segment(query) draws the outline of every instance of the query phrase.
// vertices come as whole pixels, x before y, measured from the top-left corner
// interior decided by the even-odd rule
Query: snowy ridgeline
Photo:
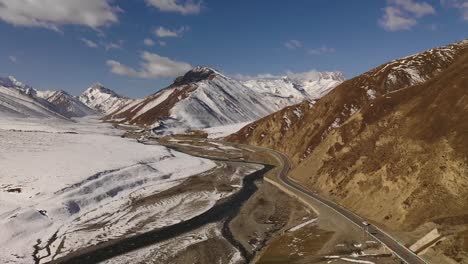
[[[60,257],[74,249],[95,244],[132,233],[135,229],[141,232],[174,224],[197,215],[209,209],[225,194],[214,191],[184,192],[135,209],[131,204],[140,198],[163,191],[178,185],[191,176],[215,168],[216,164],[210,161],[175,152],[158,145],[145,145],[117,136],[120,132],[107,125],[92,119],[81,120],[77,123],[57,122],[46,125],[30,120],[13,121],[0,118],[0,227],[2,233],[0,240],[0,263],[31,263],[35,245],[45,248],[35,254],[37,258],[45,257],[40,263],[50,260],[52,256],[46,257],[49,247],[53,256],[60,246]],[[48,245],[48,241],[54,237],[58,238]],[[197,201],[197,206],[192,205],[191,201]]]

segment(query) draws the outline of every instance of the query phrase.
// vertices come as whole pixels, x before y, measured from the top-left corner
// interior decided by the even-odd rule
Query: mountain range
[[[173,131],[181,132],[190,129],[195,129],[228,125],[245,122],[251,122],[285,107],[306,100],[311,100],[324,94],[338,84],[344,80],[342,73],[326,73],[318,74],[309,80],[301,79],[302,82],[282,77],[278,79],[259,79],[243,82],[229,77],[212,68],[204,67],[197,67],[177,79],[168,87],[144,99],[132,102],[126,106],[106,116],[104,120],[108,121],[141,125],[154,128],[155,131]]]
[[[151,128],[157,133],[170,133],[185,132],[189,130],[228,125],[254,121],[287,106],[301,102],[305,100],[309,101],[319,98],[328,92],[345,79],[341,72],[312,72],[308,74],[291,76],[281,76],[265,78],[256,78],[249,80],[238,80],[227,76],[214,69],[206,67],[196,67],[174,81],[170,86],[142,99],[131,99],[120,95],[98,83],[93,85],[87,89],[78,97],[73,96],[64,91],[40,91],[18,81],[13,77],[6,78],[0,83],[3,87],[13,89],[24,97],[53,112],[49,117],[56,115],[66,118],[81,117],[89,115],[104,115],[103,120],[116,123],[139,125]],[[40,117],[25,109],[17,109],[23,116]]]
[[[0,78],[0,112],[3,117],[16,117],[23,118],[27,117],[42,118],[52,118],[67,119],[65,115],[60,114],[56,106],[50,102],[38,96],[37,95],[37,90],[20,82],[11,76],[7,78]]]

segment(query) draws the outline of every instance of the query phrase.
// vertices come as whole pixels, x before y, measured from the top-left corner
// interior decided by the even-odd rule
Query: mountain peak
[[[194,83],[212,78],[216,75],[222,75],[220,72],[214,69],[209,67],[197,66],[182,76],[179,77],[175,79],[174,83],[171,85],[172,87],[186,85]]]
[[[87,89],[79,96],[79,100],[86,105],[91,108],[102,113],[109,113],[116,110],[132,100],[128,98],[120,95],[108,88],[104,87],[104,85],[98,82],[92,85]]]
[[[88,88],[99,89],[105,88],[103,84],[99,82],[97,82],[93,84]]]
[[[217,71],[216,70],[210,67],[204,66],[198,66],[194,68],[190,71],[188,72],[209,72],[213,73]]]

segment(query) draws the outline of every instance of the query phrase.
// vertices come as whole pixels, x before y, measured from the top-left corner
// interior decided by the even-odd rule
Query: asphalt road
[[[278,158],[278,160],[282,163],[283,167],[282,171],[278,175],[278,179],[280,183],[294,189],[299,192],[325,205],[334,210],[354,224],[367,231],[369,235],[384,244],[400,258],[404,262],[411,264],[427,263],[423,260],[408,248],[403,245],[382,230],[375,226],[371,225],[366,226],[364,223],[366,220],[358,216],[352,212],[333,202],[320,196],[313,192],[305,188],[298,183],[292,180],[287,176],[290,169],[290,162],[287,156],[277,151],[261,148],[268,151]]]

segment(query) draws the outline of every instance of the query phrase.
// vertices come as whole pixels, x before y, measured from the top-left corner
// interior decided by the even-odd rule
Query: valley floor
[[[358,230],[321,208],[310,208],[268,182],[262,180],[263,175],[247,185],[245,180],[271,164],[273,169],[265,175],[275,175],[282,169],[272,156],[250,148],[217,141],[174,137],[160,140],[136,141],[130,134],[93,118],[77,119],[75,123],[38,120],[0,120],[0,228],[2,232],[0,239],[0,263],[80,263],[80,259],[88,257],[91,264],[103,260],[108,263],[245,263],[246,259],[261,263],[394,263],[396,258],[384,252],[379,244],[366,237]],[[235,204],[225,203],[247,188],[249,194]],[[164,235],[166,230],[178,231],[164,239],[147,237]],[[134,132],[134,138],[140,138],[143,134],[136,128],[127,128]],[[230,128],[216,128],[222,132]]]

